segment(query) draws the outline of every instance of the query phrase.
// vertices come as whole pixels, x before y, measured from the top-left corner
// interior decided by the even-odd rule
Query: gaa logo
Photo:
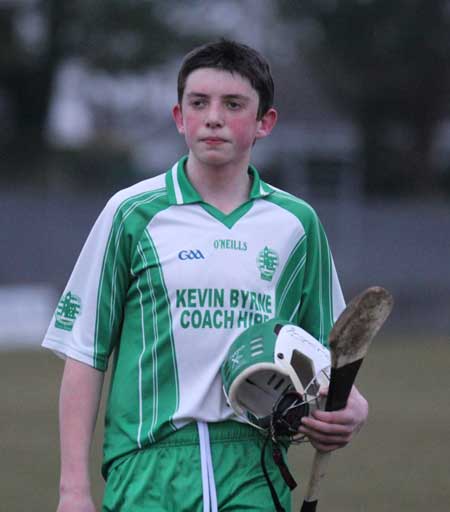
[[[200,250],[183,250],[178,253],[178,258],[183,261],[188,260],[195,260],[206,259]]]
[[[55,315],[56,320],[55,323],[55,327],[61,329],[71,332],[76,319],[81,312],[81,301],[79,297],[69,291],[61,298],[58,304]]]

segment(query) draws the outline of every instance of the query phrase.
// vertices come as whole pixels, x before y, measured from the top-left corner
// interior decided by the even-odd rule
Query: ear
[[[258,122],[258,125],[255,137],[257,139],[263,138],[270,134],[276,123],[278,115],[277,111],[273,108],[270,108],[262,117]]]
[[[172,115],[176,125],[177,129],[180,134],[185,134],[183,118],[182,109],[180,104],[176,104],[173,108],[172,111]]]

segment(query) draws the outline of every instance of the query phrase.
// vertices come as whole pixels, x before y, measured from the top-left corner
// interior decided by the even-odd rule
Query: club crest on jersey
[[[258,255],[257,262],[258,267],[260,271],[260,278],[267,281],[271,281],[276,270],[278,266],[279,260],[277,253],[272,249],[266,246]]]
[[[183,250],[178,253],[178,258],[183,261],[188,260],[196,260],[205,259],[205,257],[200,250],[196,249],[198,250]]]
[[[68,331],[72,331],[73,326],[77,317],[78,317],[81,312],[81,299],[70,291],[63,295],[58,304],[55,315],[56,320],[55,323],[55,327],[61,329]]]

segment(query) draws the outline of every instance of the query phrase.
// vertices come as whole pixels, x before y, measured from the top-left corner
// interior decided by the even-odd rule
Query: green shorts
[[[126,456],[116,463],[108,473],[102,512],[203,512],[203,498],[202,471],[197,424],[191,423],[148,449]],[[208,424],[209,436],[218,508],[219,512],[268,512],[274,510],[269,488],[264,477],[260,461],[261,451],[264,439],[258,431],[249,425],[229,421]],[[273,460],[269,446],[266,450],[266,463],[269,474],[281,502],[287,512],[291,511],[291,493]]]

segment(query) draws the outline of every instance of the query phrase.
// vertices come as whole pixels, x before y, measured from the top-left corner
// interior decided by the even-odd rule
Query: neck
[[[227,166],[212,166],[198,161],[190,153],[186,166],[187,175],[190,181],[204,201],[212,205],[224,213],[229,213],[248,200],[251,187],[251,179],[248,173],[248,168],[249,162],[245,162],[241,165],[237,166],[225,165]]]

